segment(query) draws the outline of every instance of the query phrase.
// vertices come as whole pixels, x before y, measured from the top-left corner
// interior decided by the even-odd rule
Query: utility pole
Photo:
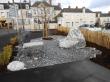
[[[48,9],[47,10],[48,7],[44,5],[43,9],[44,11],[44,24],[43,35],[43,39],[49,40],[53,38],[48,37],[48,31],[49,25],[48,24],[50,20],[48,19],[50,19],[48,13],[49,12],[51,11]],[[51,0],[49,0],[50,4],[51,6]],[[45,1],[46,0],[44,0],[44,1]],[[48,12],[48,10],[49,10],[49,11]]]
[[[23,31],[24,29],[24,21],[23,16],[22,5],[21,0],[20,1],[20,5],[21,13],[22,25]]]
[[[19,34],[20,38],[19,36],[20,41],[20,45],[22,48],[23,44],[24,36],[24,29],[25,31],[24,27],[24,23],[23,14],[22,8],[23,10],[21,0],[20,1],[20,3],[21,15],[22,27],[19,28]]]

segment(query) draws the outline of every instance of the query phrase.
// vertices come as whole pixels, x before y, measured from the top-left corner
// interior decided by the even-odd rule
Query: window
[[[17,4],[15,5],[16,9],[20,9],[19,8]]]
[[[3,5],[0,5],[0,10],[4,9],[3,8]]]
[[[24,19],[24,24],[26,25],[30,24],[30,19]]]
[[[18,19],[18,24],[21,25],[22,25],[22,19]]]
[[[18,23],[19,25],[23,25],[23,23],[26,25],[30,24],[30,22],[31,24],[30,19],[25,19],[21,20],[23,19],[18,19]]]
[[[7,17],[9,17],[9,12],[7,12]]]
[[[109,23],[109,18],[107,20]]]
[[[28,8],[29,10],[29,5],[25,5],[27,10]]]
[[[72,22],[72,27],[74,24],[74,22]]]
[[[34,11],[34,14],[36,14],[36,11]]]
[[[70,27],[70,22],[66,22],[67,27]]]
[[[1,12],[2,17],[4,13],[5,12]]]

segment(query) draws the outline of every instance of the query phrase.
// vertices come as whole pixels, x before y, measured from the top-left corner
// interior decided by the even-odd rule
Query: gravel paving
[[[58,45],[58,40],[65,37],[61,36],[50,36],[53,37],[53,40],[43,40],[44,44],[43,46],[32,47],[30,48],[21,49],[18,54],[14,59],[15,60],[20,61],[25,63],[25,68],[30,69],[28,68],[33,68],[46,66],[58,64],[70,62],[77,61],[79,61],[92,58],[96,56],[96,54],[100,54],[101,53],[100,51],[95,49],[95,48],[88,47],[80,48],[77,49],[76,47],[66,48],[68,49],[60,48]],[[39,40],[41,40],[41,38],[36,39]]]

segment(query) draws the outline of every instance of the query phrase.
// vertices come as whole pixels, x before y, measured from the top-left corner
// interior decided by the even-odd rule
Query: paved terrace
[[[61,64],[50,66],[37,68],[31,69],[15,72],[11,72],[4,74],[0,74],[0,82],[110,82],[110,70],[107,69],[92,62],[88,60],[82,60],[84,61],[73,62],[69,63]]]

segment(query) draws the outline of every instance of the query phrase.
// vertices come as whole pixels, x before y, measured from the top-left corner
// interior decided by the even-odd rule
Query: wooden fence
[[[101,32],[97,31],[92,31],[85,29],[80,29],[84,36],[87,42],[88,41],[94,43],[100,46],[105,47],[109,49],[110,49],[110,34],[108,33]]]

